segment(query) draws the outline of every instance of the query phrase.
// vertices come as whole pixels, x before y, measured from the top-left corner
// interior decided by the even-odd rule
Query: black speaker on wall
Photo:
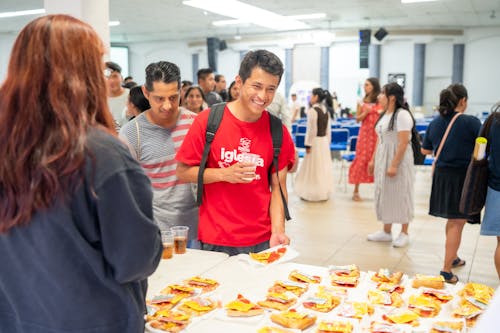
[[[362,29],[364,30],[359,30],[359,41],[360,45],[369,45],[371,41],[371,30],[369,29]]]
[[[385,38],[388,34],[388,31],[382,27],[375,32],[374,37],[379,41],[380,41]]]
[[[207,37],[207,47],[208,65],[213,71],[217,72],[217,65],[218,53],[220,41],[218,38],[213,37],[209,37],[208,39]]]

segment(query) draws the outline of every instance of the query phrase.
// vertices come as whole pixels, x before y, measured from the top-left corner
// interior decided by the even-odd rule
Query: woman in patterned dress
[[[354,190],[352,198],[355,201],[360,201],[359,188],[360,183],[374,183],[374,177],[368,173],[368,164],[372,157],[375,147],[377,137],[375,131],[374,126],[379,116],[380,106],[377,102],[377,98],[380,93],[380,86],[378,78],[368,78],[364,84],[365,95],[362,101],[357,107],[356,118],[357,122],[361,122],[356,148],[356,153],[355,158],[352,163],[349,170],[349,183],[354,185]]]

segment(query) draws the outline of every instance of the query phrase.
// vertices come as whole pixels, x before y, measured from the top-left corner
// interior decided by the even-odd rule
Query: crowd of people
[[[288,173],[299,163],[291,132],[291,124],[300,117],[300,105],[293,93],[290,105],[278,91],[284,70],[281,59],[267,50],[249,51],[244,57],[234,81],[227,87],[225,77],[208,68],[198,70],[197,85],[182,79],[180,67],[168,61],[153,62],[145,68],[144,85],[137,85],[132,77],[122,78],[122,68],[114,62],[103,62],[105,48],[95,31],[86,23],[67,15],[47,15],[34,20],[21,31],[14,44],[6,79],[0,88],[0,154],[3,158],[0,167],[0,250],[5,268],[0,278],[0,321],[5,332],[38,331],[139,332],[144,329],[145,296],[147,280],[159,264],[162,250],[160,231],[179,225],[189,226],[190,247],[233,255],[264,250],[277,245],[291,243],[285,227]],[[356,120],[361,123],[355,159],[349,169],[349,182],[354,185],[353,200],[360,201],[359,184],[374,183],[375,213],[383,228],[367,236],[368,241],[391,242],[393,247],[406,247],[409,242],[409,226],[414,216],[415,169],[411,141],[415,121],[404,96],[404,89],[396,83],[388,83],[381,88],[377,78],[368,78],[364,84],[365,95],[357,107]],[[477,118],[465,114],[468,97],[466,87],[454,83],[440,93],[439,115],[429,124],[422,146],[422,154],[438,154],[433,174],[429,214],[447,219],[444,263],[440,273],[449,284],[459,281],[452,268],[467,264],[457,255],[465,222],[479,222],[479,217],[460,214],[458,206],[467,168],[481,124]],[[331,124],[335,116],[336,97],[322,87],[312,89],[306,113],[305,155],[294,177],[294,192],[305,201],[329,201],[334,189],[333,164],[330,153]],[[498,245],[493,258],[500,278],[500,159],[496,154],[500,147],[500,115],[494,112],[488,120],[489,186],[481,234],[496,236]],[[211,109],[216,105],[222,110],[214,133]],[[272,125],[275,116],[281,120],[277,149]],[[401,232],[394,238],[392,224],[401,224]],[[200,203],[196,199],[197,190],[201,192]]]

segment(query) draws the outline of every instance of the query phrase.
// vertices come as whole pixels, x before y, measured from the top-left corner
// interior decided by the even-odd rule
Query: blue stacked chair
[[[343,128],[338,128],[340,129],[332,129],[331,132],[331,142],[330,149],[333,151],[344,151],[347,149],[347,145],[349,136],[349,132],[347,129]]]

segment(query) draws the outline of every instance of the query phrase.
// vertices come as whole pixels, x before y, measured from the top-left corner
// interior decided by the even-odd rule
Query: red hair
[[[0,196],[0,233],[5,233],[14,226],[27,224],[35,212],[51,207],[58,199],[66,197],[75,187],[83,170],[87,154],[86,141],[87,131],[96,126],[115,134],[113,120],[107,106],[105,77],[103,71],[103,43],[91,26],[75,18],[65,15],[49,15],[33,20],[21,31],[14,44],[8,68],[7,77],[0,89]]]

